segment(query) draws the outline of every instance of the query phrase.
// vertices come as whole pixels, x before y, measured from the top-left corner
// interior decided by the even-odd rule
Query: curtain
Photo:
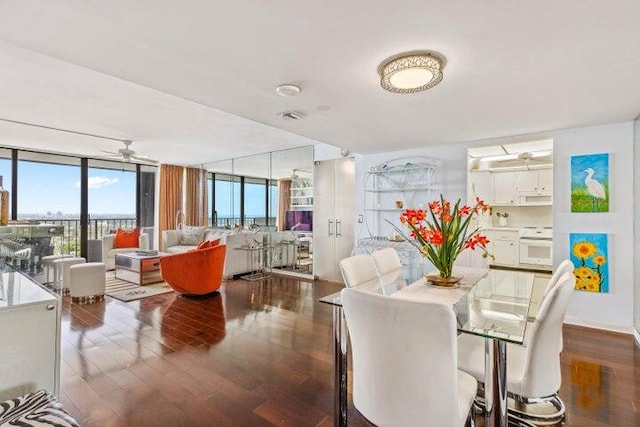
[[[210,212],[209,213],[208,194],[208,183],[209,185],[208,177],[209,173],[205,170],[201,170],[201,186],[200,184],[201,190],[201,211],[202,225],[208,226],[208,220]]]
[[[283,179],[278,181],[278,209],[276,221],[278,231],[282,231],[285,230],[285,212],[290,210],[290,196],[292,181],[289,179]]]
[[[159,226],[158,228],[160,247],[162,247],[162,243],[161,239],[163,230],[176,229],[176,217],[181,210],[182,202],[182,190],[183,172],[184,168],[180,166],[168,165],[162,164],[160,167],[160,184],[159,207]]]
[[[186,168],[186,204],[185,208],[186,224],[196,226],[206,226],[208,221],[207,206],[207,174],[206,170],[195,168]]]

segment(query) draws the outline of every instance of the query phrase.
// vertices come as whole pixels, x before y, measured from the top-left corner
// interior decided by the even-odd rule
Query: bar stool
[[[103,301],[106,287],[106,268],[104,263],[100,262],[92,262],[88,263],[81,263],[69,266],[69,272],[70,282],[69,282],[71,302],[81,304],[90,304]]]
[[[67,257],[59,259],[53,261],[55,281],[55,288],[63,295],[69,294],[69,282],[70,284],[69,268],[74,265],[80,264],[84,264],[86,262],[85,258],[79,257]]]
[[[53,262],[56,260],[64,258],[71,258],[75,256],[68,254],[61,254],[59,255],[50,255],[42,257],[41,262],[43,267],[45,280],[44,284],[56,283],[56,279],[55,272]],[[53,270],[54,274],[53,280],[50,278],[50,274]]]

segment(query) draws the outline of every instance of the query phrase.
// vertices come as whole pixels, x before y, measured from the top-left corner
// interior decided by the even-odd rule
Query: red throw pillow
[[[216,246],[220,244],[220,239],[217,239],[213,240],[206,240],[199,244],[196,249],[204,249]]]
[[[196,250],[205,249],[211,247],[211,241],[207,240],[206,240],[202,242],[197,246]]]
[[[137,227],[130,231],[126,231],[119,228],[116,233],[114,241],[114,248],[135,248],[139,247],[139,243],[140,229]]]

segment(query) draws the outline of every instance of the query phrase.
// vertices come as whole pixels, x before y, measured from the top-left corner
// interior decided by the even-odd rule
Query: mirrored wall
[[[268,259],[264,263],[277,272],[313,277],[313,146],[297,148],[207,163],[200,166],[209,172],[208,198],[209,210],[209,226],[236,230],[241,232],[254,234],[254,241],[259,240],[265,245]]]

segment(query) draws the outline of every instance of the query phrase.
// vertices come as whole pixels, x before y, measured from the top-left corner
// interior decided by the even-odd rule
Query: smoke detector
[[[290,111],[286,111],[278,114],[285,120],[289,120],[294,121],[304,118],[304,114],[300,112],[291,110]]]
[[[293,84],[284,84],[277,86],[275,89],[277,93],[281,96],[286,97],[292,97],[297,95],[301,92],[301,88],[300,87]]]

